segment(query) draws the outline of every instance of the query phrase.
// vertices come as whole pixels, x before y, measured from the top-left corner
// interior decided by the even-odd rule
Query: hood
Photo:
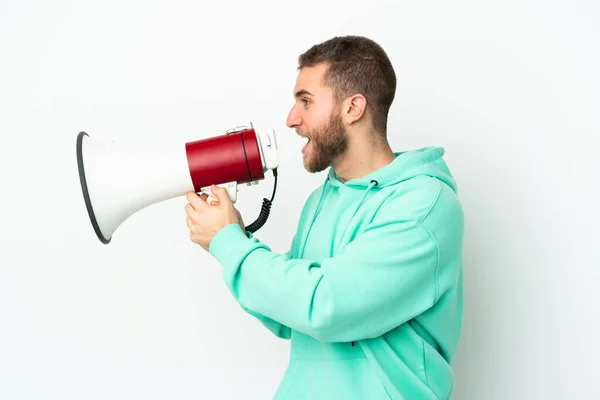
[[[327,182],[335,187],[345,187],[357,189],[369,189],[376,185],[380,188],[397,184],[403,181],[422,175],[433,177],[445,183],[457,192],[456,182],[450,172],[446,163],[442,158],[445,153],[444,149],[440,147],[425,147],[417,150],[395,153],[396,157],[391,163],[363,177],[352,179],[343,183],[340,181],[333,168],[329,169]]]

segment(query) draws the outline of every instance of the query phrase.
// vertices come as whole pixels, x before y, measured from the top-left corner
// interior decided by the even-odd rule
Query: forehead
[[[305,67],[301,68],[297,75],[295,88],[294,89],[294,95],[301,91],[307,91],[314,95],[321,93],[330,91],[330,88],[323,85],[323,76],[327,69],[327,64],[319,64],[311,67]]]

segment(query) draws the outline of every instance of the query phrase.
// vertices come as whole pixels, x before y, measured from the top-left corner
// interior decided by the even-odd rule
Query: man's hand
[[[212,238],[224,227],[233,223],[239,224],[244,231],[245,228],[240,213],[233,205],[226,189],[212,184],[211,191],[219,200],[207,202],[207,194],[198,195],[195,191],[187,193],[186,198],[189,202],[185,207],[187,215],[186,221],[187,225],[190,230],[190,240],[208,251]]]

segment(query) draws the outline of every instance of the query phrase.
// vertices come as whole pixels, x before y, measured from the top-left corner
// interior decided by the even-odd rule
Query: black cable
[[[273,200],[275,196],[277,184],[277,178],[278,174],[277,171],[277,167],[272,170],[274,178],[274,186],[272,195],[270,200],[266,198],[263,198],[263,202],[262,204],[260,213],[256,220],[253,223],[246,227],[246,231],[253,233],[260,229],[266,222],[269,216]]]

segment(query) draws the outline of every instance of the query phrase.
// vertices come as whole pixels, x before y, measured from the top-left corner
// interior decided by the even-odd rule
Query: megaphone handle
[[[217,187],[224,187],[227,191],[232,203],[236,204],[237,198],[237,183],[235,180],[234,182],[230,182],[223,184],[218,184]],[[200,192],[208,195],[208,201],[213,200],[218,200],[216,196],[212,192],[209,187],[204,187],[200,189]]]

